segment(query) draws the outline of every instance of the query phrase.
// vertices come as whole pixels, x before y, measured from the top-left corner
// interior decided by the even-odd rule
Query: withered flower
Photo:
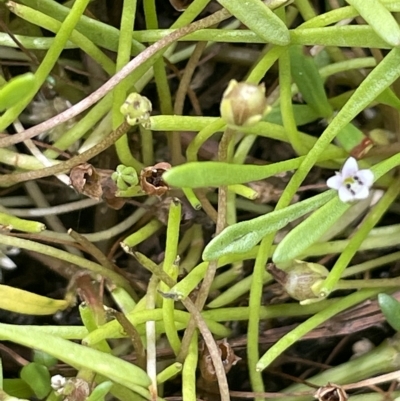
[[[317,391],[314,396],[318,401],[344,401],[348,400],[348,397],[345,391],[342,387],[332,383],[328,383],[328,385],[323,387],[320,387]]]
[[[93,199],[103,200],[112,208],[118,210],[127,202],[122,198],[116,197],[117,187],[115,183],[111,178],[113,171],[104,169],[95,169],[90,163],[83,163],[70,170],[70,176],[71,184],[77,192],[87,196]]]
[[[161,196],[167,192],[170,187],[163,181],[162,177],[163,173],[171,168],[170,164],[166,162],[160,162],[153,166],[147,167],[142,170],[140,174],[140,185],[143,190],[149,195],[154,195]]]
[[[201,374],[204,380],[209,382],[213,382],[217,381],[217,377],[210,353],[205,343],[203,342],[200,347],[200,358],[199,365]],[[222,362],[224,367],[225,373],[228,373],[230,370],[241,358],[235,355],[234,351],[226,339],[224,339],[216,342]]]
[[[70,172],[70,176],[71,184],[75,189],[76,191],[89,197],[95,199],[100,200],[102,196],[102,190],[100,182],[101,178],[97,171],[91,164],[87,163],[83,163],[73,168]]]

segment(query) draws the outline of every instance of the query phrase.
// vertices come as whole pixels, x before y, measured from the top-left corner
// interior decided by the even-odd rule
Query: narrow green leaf
[[[346,0],[349,4],[353,6],[373,29],[384,41],[393,46],[400,46],[400,29],[398,24],[395,19],[385,6],[380,1],[374,0]]]
[[[395,330],[400,331],[400,302],[391,296],[384,293],[378,294],[378,302],[381,309],[387,321]]]
[[[77,369],[86,368],[102,375],[116,382],[136,391],[140,388],[145,388],[149,386],[151,382],[147,374],[143,370],[132,364],[113,356],[88,347],[71,342],[50,334],[44,333],[31,327],[28,332],[23,326],[17,326],[6,324],[0,324],[0,340],[11,341],[32,348],[38,349],[48,353]]]
[[[109,381],[106,381],[102,383],[98,385],[97,385],[90,395],[86,400],[87,401],[104,401],[105,397],[108,393],[113,385],[113,383]]]
[[[361,158],[370,150],[373,145],[373,143],[370,138],[366,136],[363,132],[354,125],[350,123],[343,128],[339,133],[336,138],[337,141],[346,151],[357,159]]]
[[[289,44],[290,40],[289,32],[286,26],[280,18],[275,15],[271,9],[267,7],[264,3],[258,0],[218,0],[219,3],[251,30],[267,42],[270,43],[282,46]]]
[[[337,196],[315,212],[286,235],[276,248],[272,258],[274,263],[278,264],[298,258],[305,250],[319,239],[351,205],[347,203],[343,203]]]
[[[289,47],[290,55],[291,71],[292,77],[307,104],[320,116],[326,118],[330,117],[332,115],[333,111],[326,94],[323,81],[320,75],[316,64],[311,56],[306,56],[303,52],[303,47],[295,45]]]
[[[216,187],[223,185],[228,185],[241,184],[266,178],[274,175],[280,172],[286,171],[297,168],[303,159],[303,157],[298,158],[263,166],[257,165],[243,165],[220,162],[191,162],[176,166],[167,171],[163,175],[163,179],[168,185],[181,188],[198,188],[211,186]]]
[[[31,387],[35,394],[39,399],[43,399],[49,394],[51,390],[50,381],[50,374],[47,368],[43,365],[33,362],[23,367],[20,373],[20,377]]]
[[[17,76],[9,81],[4,85],[0,89],[0,112],[5,110],[13,106],[26,96],[31,93],[35,86],[35,77],[33,73],[28,73]]]
[[[332,191],[327,191],[316,196],[289,206],[286,208],[246,221],[235,224],[225,229],[207,245],[203,253],[203,260],[207,261],[217,259],[225,255],[235,253],[243,253],[250,250],[268,234],[278,230],[285,226],[290,222],[304,215],[326,203],[336,194]]]

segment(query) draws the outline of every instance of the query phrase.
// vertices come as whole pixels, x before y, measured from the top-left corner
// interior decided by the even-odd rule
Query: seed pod
[[[305,262],[299,260],[295,260],[287,272],[277,268],[274,264],[267,265],[267,269],[271,274],[284,288],[287,293],[293,298],[300,301],[307,301],[317,298],[313,290],[313,288],[324,280],[329,273],[327,269],[323,266],[315,263]]]
[[[163,173],[171,168],[170,164],[165,162],[161,162],[153,166],[142,169],[140,176],[140,185],[143,190],[149,195],[156,195],[160,196],[167,192],[170,187],[163,181],[162,177]]]
[[[265,95],[265,88],[263,84],[258,86],[253,84],[245,83],[239,83],[235,80],[231,80],[223,95],[220,107],[221,116],[229,125],[242,126],[249,126],[254,125],[262,119],[269,109]]]

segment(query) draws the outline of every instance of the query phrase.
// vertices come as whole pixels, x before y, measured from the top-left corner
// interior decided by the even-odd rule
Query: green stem
[[[310,318],[282,337],[263,355],[257,364],[257,370],[262,371],[268,366],[289,347],[306,334],[322,323],[341,312],[353,306],[386,290],[385,288],[380,288],[378,289],[367,289],[358,291],[338,301],[317,313]]]
[[[180,265],[180,269],[183,271],[189,272],[194,268],[201,258],[201,254],[204,248],[204,242],[202,224],[194,224],[192,228],[193,228],[193,232],[189,249],[187,253],[185,258],[181,261]]]
[[[123,240],[123,244],[128,247],[131,248],[139,244],[144,241],[160,229],[163,225],[160,221],[156,219],[152,219],[151,221],[141,228],[132,234],[127,237]]]
[[[118,47],[118,41],[120,34],[119,30],[107,24],[95,19],[82,15],[76,27],[77,30],[92,41],[97,45],[112,51],[117,51]],[[70,12],[69,8],[50,0],[42,0],[38,2],[37,0],[22,0],[23,3],[62,22]],[[132,39],[131,47],[132,49],[132,55],[136,56],[139,53],[145,49],[145,46]]]
[[[151,129],[155,131],[200,131],[195,137],[187,149],[187,153],[188,161],[197,161],[197,153],[202,144],[216,132],[223,132],[225,129],[225,124],[222,119],[214,117],[169,116],[164,116],[151,116],[150,121]],[[257,135],[262,137],[266,137],[280,141],[290,142],[283,126],[264,121],[250,127],[241,127],[241,131],[251,135]],[[310,135],[299,132],[301,140],[307,148],[312,148],[318,139]],[[347,153],[334,145],[330,144],[327,149],[335,150],[342,153],[331,157],[333,158],[346,157]]]
[[[150,166],[154,165],[154,154],[153,139],[153,135],[152,131],[140,125],[139,127],[140,133],[140,140],[143,164],[146,166]]]
[[[204,128],[200,130],[188,147],[186,153],[188,161],[197,161],[197,155],[198,151],[205,141],[217,132],[225,129],[226,123],[220,118],[216,118],[210,123],[204,126]]]
[[[257,369],[257,365],[259,358],[259,331],[260,313],[263,284],[263,277],[265,273],[265,265],[271,252],[271,247],[275,234],[274,232],[273,234],[267,235],[261,242],[257,255],[255,263],[250,287],[249,308],[249,316],[247,336],[247,351],[249,371],[250,378],[253,391],[258,392],[264,392],[264,384],[262,376],[259,369]],[[258,398],[256,399],[260,400],[263,398]]]
[[[282,52],[279,58],[279,75],[280,97],[280,103],[282,116],[283,126],[286,131],[289,141],[296,153],[300,155],[307,154],[308,149],[304,145],[299,135],[294,117],[292,101],[292,86],[291,63],[289,52],[289,48],[286,48],[286,51]]]
[[[172,379],[182,371],[182,364],[178,362],[176,362],[167,367],[158,374],[157,375],[157,384],[159,385],[166,382],[171,379]]]
[[[41,232],[47,228],[43,223],[39,222],[21,219],[17,217],[1,212],[0,213],[0,226],[9,230],[15,230],[32,233],[37,233]]]
[[[175,280],[178,278],[177,254],[181,216],[181,204],[177,199],[173,199],[170,204],[167,229],[167,237],[165,251],[165,256],[163,266],[164,272]],[[176,355],[178,355],[181,345],[174,319],[174,312],[175,302],[171,299],[164,298],[162,307],[164,323],[167,337],[171,347]],[[160,288],[162,292],[168,291],[171,288],[162,282]]]
[[[190,344],[188,354],[183,364],[182,375],[182,393],[184,401],[196,401],[196,371],[198,363],[198,346],[197,331],[195,336],[193,334]]]
[[[359,274],[372,269],[378,267],[394,262],[400,259],[400,252],[394,252],[394,253],[380,257],[352,266],[348,267],[342,274],[342,278],[349,277],[356,274]]]
[[[166,115],[170,115],[174,114],[172,99],[167,76],[163,58],[160,57],[154,62],[153,67],[160,109],[162,114]],[[180,137],[171,133],[167,133],[168,146],[171,156],[171,162],[173,166],[181,162],[182,155]],[[144,9],[147,29],[149,30],[158,28],[157,10],[156,9],[155,0],[147,0],[144,4]]]
[[[147,368],[146,370],[152,382],[150,389],[151,393],[157,396],[156,373],[157,369],[156,364],[156,343],[157,339],[156,332],[156,326],[155,321],[150,320],[146,322],[146,328],[147,364]],[[153,275],[150,279],[147,289],[145,300],[146,310],[150,311],[154,311],[156,304],[157,292],[157,288],[159,281],[157,276]]]
[[[400,287],[400,279],[395,277],[396,278],[382,279],[371,279],[349,280],[339,280],[335,286],[334,291],[345,289],[360,289],[379,288],[388,287],[386,288],[395,287]]]
[[[51,46],[47,52],[42,62],[36,71],[35,75],[36,83],[34,90],[25,98],[25,97],[16,105],[8,109],[0,118],[0,131],[4,131],[22,112],[33,98],[43,84],[54,67],[75,27],[86,8],[90,0],[76,0],[72,8],[62,24]]]
[[[80,33],[76,30],[73,30],[69,38],[74,43],[83,51],[96,61],[111,77],[115,72],[115,65],[111,59],[107,56],[91,41],[85,36]],[[35,24],[52,32],[57,33],[61,27],[62,23],[32,8],[16,3],[12,3],[9,7],[11,11],[21,18],[33,24]]]
[[[112,103],[112,95],[109,94],[97,103],[88,113],[61,136],[54,144],[55,147],[61,150],[65,150],[78,141],[98,123],[106,114],[110,110]],[[57,158],[59,153],[49,149],[44,152],[44,155],[49,158]],[[111,123],[109,126],[108,134],[111,128]]]
[[[116,71],[120,71],[125,65],[129,63],[134,21],[136,13],[136,8],[137,4],[136,0],[124,0],[123,4],[120,27],[120,33],[118,47],[118,52],[116,66]],[[120,107],[127,97],[127,86],[122,82],[116,86],[113,92],[112,120],[112,126],[114,130],[124,121],[124,117],[120,111]],[[143,165],[135,159],[131,153],[129,145],[129,141],[126,134],[125,134],[115,142],[115,147],[120,163],[125,164],[123,165],[134,167],[136,171],[140,171]]]

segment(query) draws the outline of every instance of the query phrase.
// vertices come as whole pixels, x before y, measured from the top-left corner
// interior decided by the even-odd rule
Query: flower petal
[[[326,183],[328,187],[337,190],[341,189],[340,188],[343,184],[343,179],[341,175],[339,174],[329,178]]]
[[[345,203],[348,202],[353,201],[355,198],[353,194],[344,186],[341,186],[338,191],[338,195],[340,200]]]
[[[366,186],[364,186],[360,188],[358,192],[354,195],[354,199],[361,200],[361,199],[365,199],[369,196],[369,192],[370,192],[368,187]]]
[[[356,159],[353,157],[349,157],[344,164],[342,168],[341,173],[344,179],[345,178],[350,177],[355,175],[358,171],[358,165]]]
[[[372,185],[374,180],[374,176],[371,170],[368,169],[358,170],[357,176],[366,187],[370,188]]]

